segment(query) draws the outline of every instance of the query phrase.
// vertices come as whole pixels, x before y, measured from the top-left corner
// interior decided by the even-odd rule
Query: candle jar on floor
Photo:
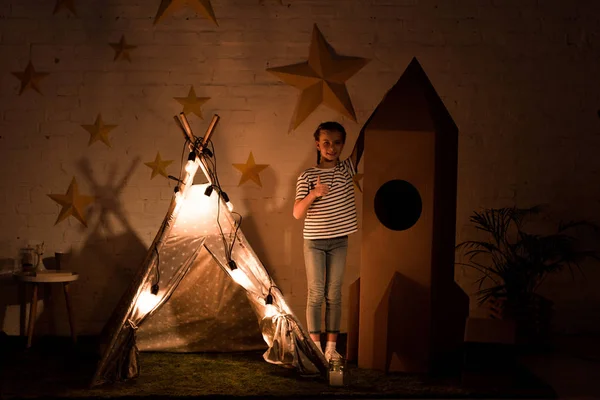
[[[346,362],[342,357],[337,359],[331,359],[329,362],[329,382],[330,386],[346,386],[348,383],[348,372],[346,366]]]

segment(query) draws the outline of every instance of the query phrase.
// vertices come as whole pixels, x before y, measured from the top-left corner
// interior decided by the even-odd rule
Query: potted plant
[[[549,337],[552,303],[537,293],[539,287],[548,275],[567,270],[574,276],[575,271],[583,272],[580,265],[588,258],[598,259],[598,254],[594,251],[580,249],[580,241],[569,233],[579,226],[591,227],[597,230],[595,225],[587,221],[578,221],[559,224],[555,232],[548,234],[535,234],[525,230],[525,224],[528,218],[543,211],[540,205],[529,208],[521,208],[513,207],[485,209],[472,215],[469,220],[478,230],[485,233],[487,240],[467,240],[458,244],[455,249],[461,253],[464,261],[456,264],[473,268],[481,274],[477,282],[479,286],[477,293],[479,304],[489,303],[496,312],[496,317],[509,318],[516,322],[516,344],[542,344]]]

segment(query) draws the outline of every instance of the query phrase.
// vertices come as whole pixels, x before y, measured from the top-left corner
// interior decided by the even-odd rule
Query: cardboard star
[[[197,13],[202,15],[206,18],[210,20],[218,26],[218,24],[210,0],[161,0],[161,3],[155,17],[154,24],[155,25],[168,15],[183,8],[186,5],[192,8]]]
[[[301,63],[280,67],[266,69],[284,82],[301,90],[300,94],[289,129],[291,131],[299,126],[320,104],[324,104],[336,111],[356,121],[356,116],[345,83],[351,77],[370,61],[364,58],[337,55],[333,49],[327,42],[315,23],[313,30],[308,61]]]
[[[108,133],[112,130],[118,126],[116,125],[105,125],[102,119],[101,114],[98,114],[94,124],[92,125],[81,125],[84,129],[90,133],[90,139],[88,143],[88,146],[97,141],[101,141],[111,148],[111,145],[108,137]]]
[[[138,46],[127,45],[123,34],[121,38],[118,43],[108,43],[113,48],[115,52],[114,61],[118,59],[123,59],[131,62],[129,51],[134,49]]]
[[[359,182],[363,178],[363,174],[362,173],[358,173],[353,176],[353,183],[356,188],[362,193],[362,189]]]
[[[55,223],[55,225],[64,220],[70,216],[74,217],[87,227],[87,223],[85,218],[84,211],[87,206],[95,200],[94,196],[80,195],[77,183],[74,176],[66,193],[67,194],[47,194],[50,198],[62,206],[61,210]]]
[[[147,162],[144,164],[152,169],[151,179],[153,179],[156,175],[160,174],[166,178],[169,178],[166,171],[166,167],[170,165],[174,160],[162,160],[159,152],[157,152],[156,159],[152,162]]]
[[[34,90],[40,94],[42,94],[39,85],[40,80],[50,74],[43,72],[36,72],[34,67],[30,60],[24,72],[12,72],[13,75],[18,78],[21,82],[21,86],[19,94],[20,96],[28,87]]]
[[[235,168],[242,172],[241,178],[238,184],[238,186],[242,185],[245,181],[251,180],[261,187],[262,186],[259,173],[270,165],[263,164],[256,164],[253,155],[251,151],[245,164],[232,164]]]
[[[74,3],[74,0],[57,0],[55,6],[53,13],[54,14],[63,9],[67,9],[75,16],[77,16],[77,14]]]
[[[183,105],[183,111],[186,115],[190,113],[194,113],[196,115],[200,118],[203,119],[201,110],[201,106],[211,98],[209,97],[197,97],[193,85],[190,89],[187,97],[175,97],[173,98]]]

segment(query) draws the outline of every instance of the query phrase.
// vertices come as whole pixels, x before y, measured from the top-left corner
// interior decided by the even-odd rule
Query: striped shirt
[[[348,157],[344,162],[338,162],[335,167],[325,169],[313,167],[306,170],[298,177],[295,200],[303,200],[315,186],[319,175],[321,183],[329,186],[329,193],[321,198],[317,198],[308,209],[304,223],[303,238],[308,239],[324,239],[344,236],[356,232],[358,228],[353,182],[353,177],[356,173],[356,168]]]

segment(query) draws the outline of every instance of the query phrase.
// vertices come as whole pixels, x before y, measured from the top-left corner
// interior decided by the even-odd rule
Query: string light
[[[153,310],[161,299],[157,296],[152,294],[148,291],[143,291],[140,295],[137,301],[136,306],[140,313],[144,315]]]
[[[271,318],[279,314],[280,314],[276,307],[275,306],[271,304],[267,304],[265,307],[265,311],[264,313],[266,318]]]
[[[226,192],[222,191],[221,194],[222,197],[225,202],[227,207],[230,212],[233,212],[233,206],[229,199],[229,198]]]
[[[185,167],[185,171],[190,174],[194,174],[197,168],[196,162],[193,160],[188,160]]]

